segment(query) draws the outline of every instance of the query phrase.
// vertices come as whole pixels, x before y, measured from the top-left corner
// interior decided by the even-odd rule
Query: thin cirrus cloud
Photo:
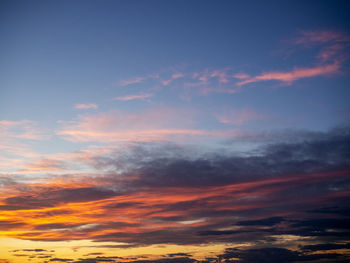
[[[298,80],[302,79],[335,74],[340,72],[342,64],[348,59],[346,49],[350,48],[350,38],[347,34],[340,32],[318,30],[320,31],[303,31],[299,32],[298,36],[287,41],[289,48],[292,48],[299,52],[303,51],[303,47],[311,48],[318,50],[318,54],[314,57],[314,64],[317,66],[303,66],[305,65],[296,66],[291,70],[287,71],[277,70],[273,71],[265,70],[263,73],[253,76],[243,71],[235,72],[230,68],[216,69],[206,69],[201,71],[185,72],[178,72],[171,74],[164,72],[141,77],[136,77],[133,79],[120,81],[120,86],[129,85],[142,82],[151,79],[155,80],[154,85],[167,86],[172,85],[174,80],[179,79],[180,83],[176,82],[176,88],[182,88],[184,93],[179,96],[190,99],[191,93],[196,92],[200,95],[207,95],[211,93],[222,93],[233,94],[242,91],[242,87],[248,84],[266,81],[277,81],[289,85]]]
[[[342,32],[330,31],[325,30],[307,31],[306,32],[305,30],[300,32],[298,37],[291,41],[292,43],[300,45],[309,45],[327,43],[350,43],[350,37],[346,34]]]
[[[34,144],[42,141],[47,140],[51,138],[50,133],[45,129],[38,126],[40,125],[36,122],[28,120],[13,121],[5,120],[0,120],[0,134],[1,138],[0,143],[0,166],[3,170],[8,172],[16,168],[22,167],[22,166],[27,158],[29,159],[34,158],[40,156],[33,148]]]
[[[0,120],[0,133],[3,139],[13,139],[36,140],[45,140],[49,138],[49,135],[43,131],[44,130],[38,128],[38,123],[33,121],[27,120],[14,121],[4,120]]]
[[[289,84],[299,79],[331,74],[338,73],[340,68],[340,62],[335,62],[332,64],[319,66],[315,67],[305,68],[296,68],[291,71],[285,72],[278,72],[280,71],[262,73],[261,75],[258,75],[236,83],[237,86],[242,86],[250,83],[254,83],[264,81],[272,81],[270,80],[280,81]]]
[[[146,79],[143,77],[136,77],[131,79],[125,80],[123,80],[118,83],[119,86],[124,86],[140,83],[144,81]]]
[[[143,100],[153,97],[153,94],[149,93],[144,93],[146,94],[138,94],[123,96],[113,98],[113,100],[122,101],[140,100]]]
[[[152,109],[140,112],[130,113],[115,111],[93,115],[79,116],[77,120],[69,122],[61,122],[62,128],[57,131],[57,134],[62,136],[67,139],[73,141],[88,141],[107,142],[130,141],[150,141],[161,140],[172,136],[201,135],[206,132],[193,128],[194,123],[192,119],[194,113],[190,111],[170,109],[171,108],[160,108],[158,109]]]
[[[247,75],[236,75],[239,79],[243,79],[235,84],[238,86],[242,86],[251,83],[274,80],[290,84],[299,79],[307,78],[338,73],[344,60],[348,59],[348,57],[345,53],[345,49],[350,48],[350,37],[346,34],[340,32],[326,31],[322,31],[301,31],[298,37],[288,42],[293,46],[305,46],[311,48],[318,48],[319,50],[318,54],[315,59],[317,62],[318,66],[314,67],[296,67],[290,71],[276,71],[266,72],[256,76],[250,77]]]
[[[121,142],[150,142],[167,140],[184,141],[194,137],[201,138],[222,139],[247,138],[252,135],[245,134],[238,130],[211,130],[199,129],[195,127],[194,117],[196,113],[188,109],[157,108],[159,109],[152,109],[131,113],[116,111],[107,112],[93,115],[86,115],[80,116],[75,120],[66,122],[60,121],[61,126],[56,133],[64,139],[75,142],[100,142],[104,143]]]
[[[247,122],[255,120],[261,120],[266,118],[267,116],[256,112],[253,110],[249,108],[244,108],[241,110],[233,110],[235,109],[226,110],[220,114],[216,114],[216,118],[222,123],[229,124],[242,125]]]
[[[98,105],[94,103],[90,103],[88,104],[76,104],[74,107],[77,109],[98,109]]]

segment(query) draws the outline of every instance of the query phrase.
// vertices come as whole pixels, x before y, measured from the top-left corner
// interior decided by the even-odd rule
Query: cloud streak
[[[239,87],[250,83],[254,83],[264,81],[271,81],[271,80],[284,82],[285,83],[290,84],[299,79],[314,77],[324,75],[329,75],[334,74],[339,72],[340,65],[337,61],[332,64],[319,66],[315,67],[307,68],[296,68],[291,71],[287,72],[281,72],[275,71],[263,73],[254,77],[249,78],[245,80],[236,83]]]
[[[91,104],[76,104],[74,107],[77,109],[98,109],[98,105],[93,103],[89,103]]]
[[[113,98],[113,100],[122,101],[141,100],[143,100],[153,97],[153,94],[149,93],[144,93],[146,94],[137,94],[124,96],[118,97]]]

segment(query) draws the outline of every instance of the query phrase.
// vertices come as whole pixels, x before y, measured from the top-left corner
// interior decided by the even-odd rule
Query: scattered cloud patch
[[[141,100],[143,100],[153,97],[153,94],[149,93],[144,93],[146,94],[137,94],[124,96],[118,97],[113,98],[113,100],[122,101]]]
[[[74,107],[77,109],[98,109],[98,105],[93,103],[89,103],[91,104],[76,104]]]

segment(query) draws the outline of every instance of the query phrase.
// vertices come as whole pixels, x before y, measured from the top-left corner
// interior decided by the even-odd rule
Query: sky
[[[122,262],[141,263],[183,263],[350,262],[350,257],[350,104],[350,36],[350,1],[181,1],[140,0],[12,1],[2,0],[0,7],[0,263],[44,263],[57,262],[80,263]]]

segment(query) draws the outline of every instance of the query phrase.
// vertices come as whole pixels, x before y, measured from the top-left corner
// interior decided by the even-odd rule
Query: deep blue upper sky
[[[183,123],[177,127],[205,130],[222,130],[241,129],[251,131],[268,131],[288,128],[295,129],[325,130],[348,121],[349,74],[348,49],[350,4],[346,1],[176,1],[2,1],[0,20],[0,55],[1,119],[14,121],[27,120],[34,121],[55,133],[63,127],[57,121],[77,121],[77,114],[93,115],[97,113],[111,115],[116,111],[126,114],[133,113],[143,115],[146,110],[155,111],[166,108],[176,112],[192,112],[188,120],[173,121]],[[325,67],[338,63],[336,68],[309,75],[303,75],[288,81],[278,79],[250,82],[241,86],[236,83],[243,79],[231,78],[236,74],[245,74],[252,77],[271,72],[289,73],[296,69],[312,69]],[[337,45],[341,45],[329,59],[322,60],[319,55]],[[75,104],[96,104],[99,109],[77,110]],[[307,34],[328,34],[328,39],[318,40],[306,39]],[[149,122],[157,122],[157,128],[174,128],[167,124],[159,124],[153,115],[147,117]],[[221,82],[214,72],[224,72],[230,80]],[[206,74],[215,74],[209,79],[199,79]],[[134,95],[132,99],[126,100],[114,99]],[[180,76],[167,83],[173,74]],[[137,79],[137,83],[124,82]],[[330,34],[338,34],[335,38]]]

